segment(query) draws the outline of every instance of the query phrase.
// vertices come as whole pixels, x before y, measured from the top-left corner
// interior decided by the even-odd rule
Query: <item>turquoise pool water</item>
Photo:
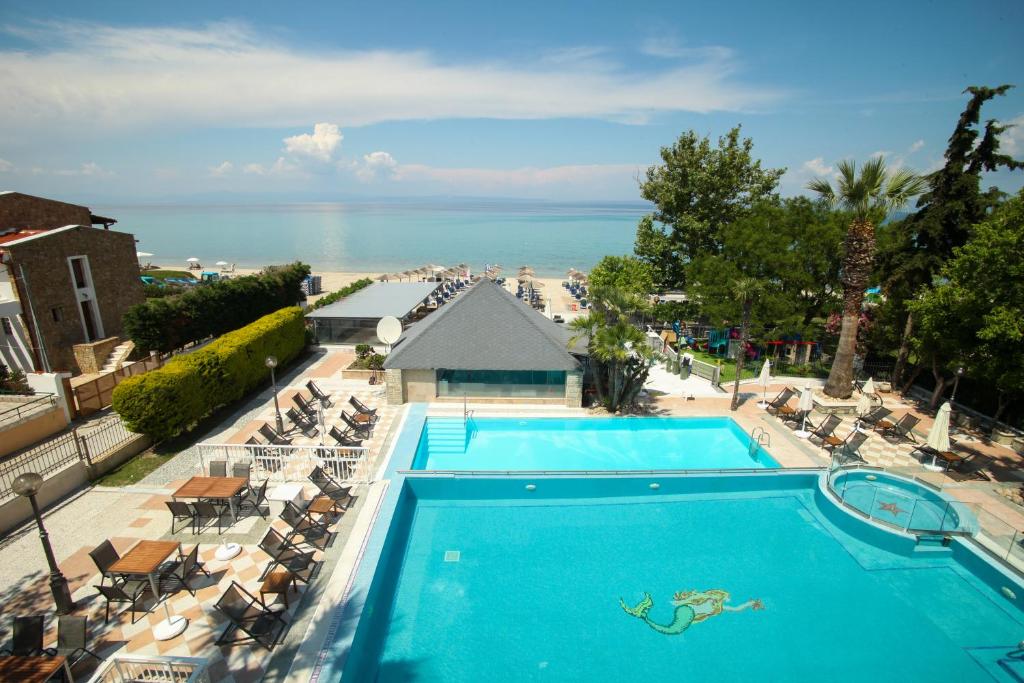
[[[461,418],[428,418],[421,434],[412,469],[439,470],[624,470],[754,468],[779,467],[767,451],[758,447],[751,448],[750,437],[731,418],[474,418],[465,423]]]
[[[929,531],[962,531],[971,532],[977,530],[977,522],[967,506],[961,502],[947,497],[934,489],[905,478],[873,470],[854,470],[840,473],[833,478],[832,487],[836,494],[854,508],[883,523],[903,529]]]
[[[406,479],[345,665],[342,681],[662,681],[685,680],[730,681],[1020,681],[1024,669],[1015,646],[1024,636],[1020,597],[1004,598],[999,589],[1008,583],[1023,598],[1019,584],[960,544],[917,552],[907,540],[871,526],[823,499],[816,477],[765,473],[743,476],[563,478],[461,478],[411,477]]]

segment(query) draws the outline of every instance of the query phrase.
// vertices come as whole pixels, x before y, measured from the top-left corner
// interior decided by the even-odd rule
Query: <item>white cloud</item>
[[[394,177],[397,173],[397,162],[390,153],[382,151],[377,151],[364,155],[362,164],[357,166],[356,174],[359,179],[365,181],[375,180],[379,177]]]
[[[674,38],[661,36],[648,38],[640,45],[640,52],[647,55],[667,59],[691,59],[713,61],[727,61],[734,58],[735,52],[730,48],[716,45],[697,47],[690,47],[682,44]]]
[[[806,161],[802,164],[802,169],[814,176],[827,176],[833,173],[833,167],[825,164],[823,157],[816,157],[816,158]]]
[[[0,172],[9,172],[14,169],[14,165],[10,162],[1,158],[0,159]]]
[[[102,168],[97,164],[93,162],[85,162],[75,169],[61,169],[51,172],[55,175],[66,176],[110,177],[115,174]]]
[[[1014,156],[1024,151],[1024,113],[1007,122],[1005,125],[1010,126],[1000,136],[1000,151],[1007,154]]]
[[[250,163],[246,164],[241,168],[244,174],[264,176],[265,175],[279,175],[289,173],[298,170],[298,166],[283,157],[279,157],[274,163],[268,166],[258,163]]]
[[[222,177],[230,173],[234,169],[234,165],[229,161],[225,161],[218,165],[209,168],[209,175],[216,177]]]
[[[912,143],[908,151],[909,155],[910,154],[917,152],[925,146],[925,142],[922,138]]]
[[[427,52],[386,50],[315,52],[290,48],[238,24],[213,24],[198,28],[144,28],[68,22],[2,29],[34,45],[33,49],[0,48],[0,89],[5,95],[5,106],[0,109],[0,125],[5,131],[50,129],[77,135],[83,118],[107,132],[133,126],[176,125],[297,126],[312,120],[332,120],[351,126],[398,120],[456,118],[534,119],[576,117],[639,122],[661,112],[742,111],[761,108],[785,95],[779,88],[746,84],[737,77],[738,63],[725,48],[676,48],[675,56],[691,58],[682,63],[668,62],[658,70],[641,70],[624,64],[593,59],[593,47],[560,62],[540,54],[533,60],[443,62]]]
[[[295,157],[308,157],[318,161],[329,162],[332,158],[336,150],[340,147],[343,137],[337,125],[329,123],[316,123],[312,134],[302,134],[284,138],[285,152]]]

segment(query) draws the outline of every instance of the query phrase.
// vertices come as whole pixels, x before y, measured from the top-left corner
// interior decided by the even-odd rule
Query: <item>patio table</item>
[[[67,682],[74,683],[70,667],[66,658],[62,656],[47,657],[43,656],[0,656],[0,683],[43,683],[49,680],[63,668]]]
[[[182,553],[180,543],[176,541],[155,541],[143,540],[135,545],[108,569],[111,573],[128,575],[148,578],[155,598],[159,601],[160,597],[159,588],[159,568],[164,561],[177,550],[180,558]]]
[[[172,494],[172,501],[181,498],[226,500],[233,520],[237,521],[236,497],[249,483],[245,477],[216,477],[194,476]]]

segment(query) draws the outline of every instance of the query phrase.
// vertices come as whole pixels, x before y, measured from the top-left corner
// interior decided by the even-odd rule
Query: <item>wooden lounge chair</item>
[[[304,414],[313,420],[317,420],[317,411],[301,394],[297,393],[291,398],[296,407]]]
[[[892,414],[892,410],[879,406],[863,416],[859,418],[859,422],[864,425],[869,425],[873,426],[886,418]]]
[[[217,645],[232,644],[242,642],[256,642],[271,651],[278,641],[286,626],[281,614],[268,609],[257,599],[236,582],[233,581],[214,606],[228,618],[228,625],[216,642]],[[233,637],[238,631],[246,635],[239,637]]]
[[[259,427],[258,432],[267,440],[269,444],[278,445],[290,445],[293,441],[287,438],[282,435],[277,433],[268,423],[264,423]]]
[[[306,436],[310,438],[316,437],[319,432],[318,428],[315,422],[304,414],[299,412],[295,407],[289,407],[285,413],[288,418],[295,428],[301,432]]]
[[[868,438],[869,434],[867,432],[853,431],[845,439],[834,445],[827,442],[823,445],[834,457],[838,449],[840,456],[849,459],[853,459],[864,462],[864,458],[859,455],[859,449]]]
[[[816,440],[823,442],[828,438],[833,438],[834,431],[842,422],[842,418],[834,414],[829,414],[811,433],[809,439],[813,441]]]
[[[347,435],[352,431],[341,432],[337,426],[332,426],[329,430],[328,434],[335,440],[338,445],[345,447],[361,447],[364,440],[350,437]]]
[[[314,398],[320,401],[321,405],[325,408],[331,407],[332,403],[328,394],[324,393],[315,383],[312,379],[306,383],[306,387]]]
[[[349,404],[359,413],[374,416],[376,416],[377,408],[371,409],[359,400],[354,395],[349,397]]]
[[[792,389],[788,387],[782,390],[768,405],[765,409],[771,414],[777,414],[781,408],[787,408],[786,403],[797,393]]]
[[[905,413],[896,423],[883,419],[878,421],[874,428],[881,433],[883,437],[894,437],[897,442],[905,440],[916,443],[916,439],[912,433],[912,429],[920,422],[919,418],[910,413]]]
[[[271,560],[260,576],[260,580],[264,579],[272,570],[279,567],[289,572],[304,583],[308,583],[316,567],[313,551],[303,551],[289,542],[271,526],[259,543],[259,547],[270,556]]]
[[[972,453],[956,462],[952,464],[950,468],[945,474],[956,481],[960,482],[967,481],[991,481],[991,478],[985,470],[993,461],[992,457]]]

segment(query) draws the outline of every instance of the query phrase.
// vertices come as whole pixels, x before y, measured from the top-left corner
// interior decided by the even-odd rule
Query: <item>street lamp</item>
[[[265,362],[266,367],[270,368],[276,419],[276,429],[279,434],[284,434],[283,422],[278,403],[275,370],[278,364],[277,358],[271,355],[266,357]]]
[[[950,399],[951,404],[955,401],[955,397],[959,382],[965,371],[964,366],[959,366],[956,371],[956,375],[953,388]]]
[[[45,557],[50,570],[50,588],[56,605],[57,613],[62,615],[71,613],[75,608],[67,581],[57,565],[40,512],[35,496],[43,484],[43,477],[36,473],[24,473],[16,478],[12,484],[12,489],[17,495],[28,498],[38,527]]]

